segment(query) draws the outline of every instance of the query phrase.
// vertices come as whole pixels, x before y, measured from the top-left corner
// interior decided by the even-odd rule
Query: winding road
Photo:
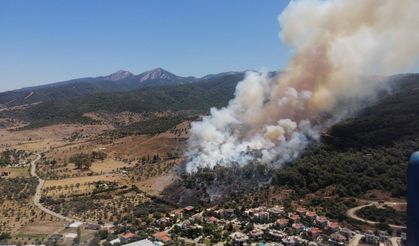
[[[42,188],[44,184],[45,180],[41,179],[36,173],[36,162],[38,162],[41,158],[41,154],[37,154],[37,158],[31,162],[31,167],[30,172],[31,176],[35,177],[38,179],[39,183],[36,189],[36,192],[33,198],[33,201],[36,206],[42,211],[55,217],[69,222],[74,222],[79,220],[64,216],[53,211],[43,206],[40,202]]]
[[[352,208],[348,210],[347,209],[346,215],[351,218],[368,224],[373,225],[374,225],[380,222],[378,222],[365,219],[360,217],[356,215],[356,212],[360,210],[365,207],[381,205],[395,206],[396,205],[404,205],[408,203],[404,202],[385,202],[380,204],[377,202],[371,201],[370,200],[368,204],[367,204]],[[407,227],[405,226],[390,224],[389,226],[396,229],[404,229]]]

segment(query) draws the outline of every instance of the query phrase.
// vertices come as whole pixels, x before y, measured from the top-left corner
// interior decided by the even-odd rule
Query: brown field
[[[112,159],[108,158],[103,161],[98,161],[94,162],[90,168],[90,170],[96,173],[105,173],[114,172],[121,168],[129,166],[129,165],[121,161],[119,161]]]
[[[5,178],[9,178],[24,177],[30,177],[29,171],[29,167],[19,167],[1,168],[0,166],[0,172],[10,172],[10,175]]]
[[[67,185],[67,186],[85,183],[101,181],[118,182],[123,182],[123,176],[118,174],[104,174],[106,175],[90,176],[72,178],[57,180],[46,180],[44,185],[43,188],[54,186],[59,186],[59,185],[63,187]]]

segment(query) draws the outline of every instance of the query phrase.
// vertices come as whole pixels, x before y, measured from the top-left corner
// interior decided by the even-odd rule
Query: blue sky
[[[180,1],[164,0],[44,0],[40,1],[24,0],[1,0],[0,5],[0,91],[88,76],[106,75],[121,69],[130,71],[136,74],[157,67],[161,67],[179,75],[202,76],[206,74],[234,70],[257,69],[265,67],[273,70],[285,67],[289,54],[288,49],[282,45],[278,37],[279,29],[277,17],[289,1],[281,0],[184,0]]]

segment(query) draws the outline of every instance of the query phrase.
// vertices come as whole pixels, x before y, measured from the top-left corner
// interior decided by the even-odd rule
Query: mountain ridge
[[[156,68],[136,75],[126,70],[119,70],[106,76],[89,77],[79,78],[29,87],[4,92],[0,92],[0,106],[4,107],[24,105],[34,103],[44,102],[51,100],[55,101],[64,98],[72,98],[89,95],[97,93],[116,92],[126,92],[141,89],[147,87],[184,84],[208,81],[212,79],[206,76],[198,78],[192,76],[184,77],[176,75],[161,68]],[[225,76],[229,74],[241,74],[244,72],[227,72],[214,75],[213,79]]]

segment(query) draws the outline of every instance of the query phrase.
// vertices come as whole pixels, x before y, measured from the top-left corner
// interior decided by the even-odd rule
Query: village
[[[200,210],[190,206],[174,210],[165,216],[155,219],[151,214],[148,223],[142,225],[141,228],[122,224],[114,225],[84,224],[80,222],[75,222],[68,224],[67,228],[74,230],[64,235],[54,235],[49,239],[50,243],[61,245],[64,239],[69,238],[82,245],[90,245],[93,240],[99,240],[99,245],[123,245],[136,246],[167,245],[235,245],[239,246],[250,245],[290,246],[303,245],[315,246],[332,245],[348,245],[352,246],[361,245],[389,245],[398,246],[404,245],[406,236],[403,232],[401,238],[397,240],[384,231],[354,231],[342,226],[338,223],[305,208],[301,207],[288,211],[280,206],[266,207],[262,206],[254,208],[245,209],[244,207],[233,208],[221,208],[217,206]],[[96,231],[94,239],[81,242],[81,230]]]

